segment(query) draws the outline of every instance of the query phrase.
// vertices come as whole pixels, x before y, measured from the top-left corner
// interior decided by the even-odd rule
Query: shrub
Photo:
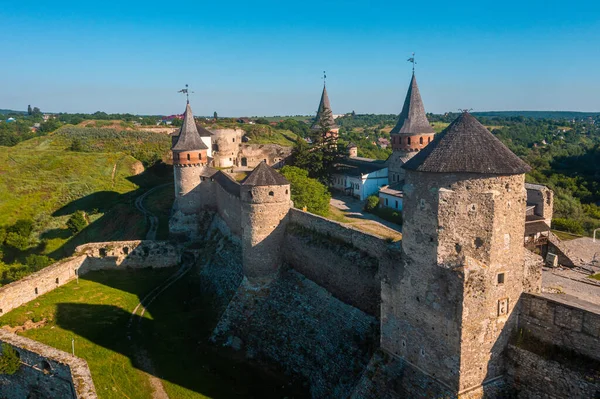
[[[552,228],[556,230],[565,231],[575,234],[582,235],[584,234],[584,229],[582,224],[576,220],[563,218],[552,218]]]
[[[376,209],[373,213],[377,215],[383,219],[402,226],[403,220],[401,211],[390,208],[381,207]]]
[[[15,373],[19,370],[20,364],[19,357],[17,353],[10,345],[3,343],[2,346],[2,353],[0,356],[0,374],[6,374],[11,375]]]
[[[66,224],[69,229],[74,234],[78,233],[86,227],[88,223],[83,211],[77,211],[73,213],[66,223]]]
[[[12,247],[22,251],[27,249],[30,245],[30,242],[28,237],[26,237],[14,232],[9,232],[6,237],[5,244]]]
[[[331,196],[326,186],[321,183],[317,180],[308,177],[308,171],[294,166],[284,166],[281,170],[281,172],[291,184],[291,198],[296,208],[301,208],[306,207],[309,212],[323,216],[327,216],[329,212],[329,205]]]
[[[43,255],[39,255],[31,254],[26,257],[25,263],[29,269],[33,272],[38,271],[51,264],[53,260],[47,256]]]
[[[364,210],[367,212],[372,212],[379,207],[379,200],[378,196],[372,195],[368,197],[367,198],[364,206]]]

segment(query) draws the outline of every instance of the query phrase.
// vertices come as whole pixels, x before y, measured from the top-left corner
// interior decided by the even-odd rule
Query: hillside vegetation
[[[11,147],[0,147],[0,284],[5,284],[47,265],[56,259],[69,255],[76,245],[91,241],[143,238],[146,229],[144,217],[135,208],[133,202],[136,196],[151,186],[171,179],[170,168],[155,166],[169,147],[169,137],[165,135],[140,132],[119,132],[107,129],[65,127],[52,134],[27,140]],[[83,212],[86,228],[68,229],[67,220],[78,211]],[[150,169],[150,173],[139,174],[144,171],[144,164],[133,156],[139,157]]]

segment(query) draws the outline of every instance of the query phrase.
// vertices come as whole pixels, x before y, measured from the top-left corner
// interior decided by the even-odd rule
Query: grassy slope
[[[67,144],[53,136],[46,136],[23,142],[14,147],[0,147],[0,200],[0,224],[10,224],[20,218],[46,218],[62,206],[97,191],[109,191],[124,193],[135,189],[136,185],[126,179],[132,174],[133,165],[137,162],[133,157],[120,153],[82,153],[66,151]]]
[[[163,169],[161,177],[151,173],[135,175],[142,165],[132,156],[118,150],[124,146],[132,153],[141,152],[161,152],[169,140],[165,135],[149,133],[133,133],[124,137],[109,130],[67,127],[47,136],[25,141],[14,147],[0,147],[0,225],[9,225],[21,218],[31,218],[36,222],[34,231],[32,252],[46,254],[59,258],[68,255],[76,245],[86,242],[143,238],[146,228],[144,217],[134,207],[134,198],[149,187],[172,179]],[[88,213],[96,209],[100,212],[90,216],[91,224],[74,238],[65,227],[65,223],[74,210],[84,210]],[[68,150],[74,137],[81,137],[89,152],[74,152]]]
[[[129,320],[129,312],[139,303],[139,298],[147,293],[172,273],[174,269],[162,270],[128,271],[108,271],[92,272],[80,279],[79,284],[73,281],[15,310],[0,318],[0,325],[18,326],[28,320],[39,321],[45,318],[48,322],[44,327],[27,331],[21,335],[71,353],[71,338],[75,339],[75,354],[85,359],[90,367],[97,392],[100,398],[147,398],[151,396],[151,388],[146,377],[131,364],[130,344],[126,336],[126,327]]]

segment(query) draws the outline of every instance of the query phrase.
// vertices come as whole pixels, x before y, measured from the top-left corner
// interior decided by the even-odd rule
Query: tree
[[[71,143],[70,147],[69,148],[70,151],[80,152],[84,151],[83,143],[82,143],[81,139],[77,138],[74,138]]]
[[[255,122],[256,124],[269,125],[269,121],[265,118],[259,118],[255,120]]]
[[[38,107],[34,107],[32,113],[33,116],[41,116],[41,111]]]
[[[217,120],[218,119],[218,115],[216,111],[215,111],[213,115],[214,119]]]
[[[31,105],[28,105],[28,112],[27,110],[28,115],[29,115],[31,116],[33,112],[32,109]]]
[[[368,197],[367,198],[367,199],[364,206],[364,210],[367,212],[372,212],[378,208],[379,204],[379,199],[376,195],[372,195]]]
[[[0,374],[5,374],[10,375],[15,374],[19,370],[20,366],[20,361],[19,357],[17,353],[13,347],[3,342],[2,347],[2,353],[0,356]]]
[[[66,223],[67,226],[72,233],[75,234],[79,232],[85,228],[88,224],[88,222],[83,211],[77,211],[73,213]]]
[[[294,166],[285,165],[280,171],[290,183],[291,189],[291,198],[296,208],[302,208],[306,207],[309,212],[323,216],[327,216],[329,212],[329,205],[331,196],[326,186],[315,179],[310,178],[307,171]]]

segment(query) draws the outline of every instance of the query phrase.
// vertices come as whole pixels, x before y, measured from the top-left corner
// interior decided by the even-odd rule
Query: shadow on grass
[[[63,216],[71,214],[77,211],[82,211],[89,213],[96,211],[103,213],[103,215],[74,236],[60,247],[48,255],[52,258],[57,259],[71,256],[77,246],[91,242],[119,241],[128,240],[138,240],[145,239],[148,225],[144,215],[135,207],[135,199],[153,187],[172,181],[173,177],[171,167],[161,163],[149,168],[141,174],[128,177],[129,180],[140,187],[136,190],[123,194],[111,191],[96,192],[73,201],[54,212],[51,216]],[[70,237],[60,229],[55,229],[45,233],[42,237],[47,239],[56,238],[66,239]],[[170,208],[171,204],[161,203]]]
[[[213,398],[247,397],[266,398],[298,398],[307,397],[301,384],[293,384],[280,373],[262,371],[249,365],[240,355],[228,349],[216,347],[208,341],[219,315],[213,310],[211,294],[201,289],[201,276],[193,271],[176,283],[154,302],[148,310],[152,318],[134,317],[133,329],[126,328],[132,314],[116,306],[73,303],[57,303],[56,321],[57,325],[114,352],[120,353],[128,357],[135,368],[156,376],[179,387],[170,386],[172,397],[189,396],[185,389]],[[140,299],[147,295],[132,284],[130,279],[109,278],[110,273],[90,273],[84,278],[122,290],[133,290]],[[136,345],[146,350],[153,362],[153,367],[136,355]],[[131,331],[131,340],[127,335]]]

